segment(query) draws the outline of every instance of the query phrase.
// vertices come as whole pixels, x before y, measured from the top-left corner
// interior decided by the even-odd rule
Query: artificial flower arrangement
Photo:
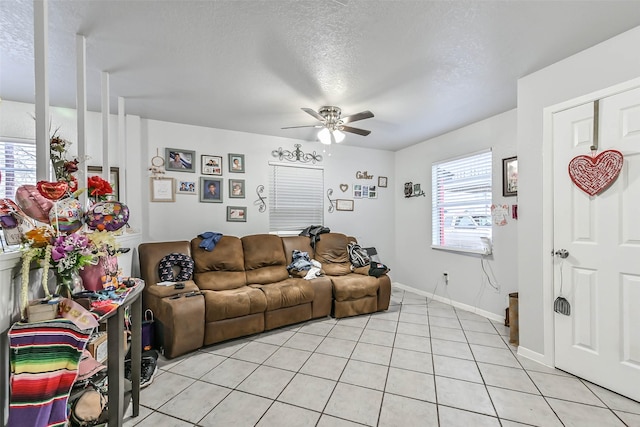
[[[120,202],[95,203],[85,215],[81,204],[77,197],[85,189],[78,189],[77,178],[72,174],[78,170],[78,159],[67,159],[67,150],[70,142],[58,136],[56,131],[50,141],[50,156],[57,181],[53,182],[39,181],[36,187],[38,192],[43,196],[49,211],[49,222],[41,216],[31,216],[42,224],[24,232],[24,238],[22,260],[22,301],[23,317],[27,317],[29,272],[33,260],[43,268],[42,283],[46,299],[52,298],[47,285],[49,269],[53,268],[57,281],[56,294],[66,297],[83,290],[80,275],[81,270],[102,264],[106,266],[105,260],[114,258],[118,248],[113,232],[126,225],[128,218],[128,208]],[[111,185],[99,176],[88,177],[87,184],[89,195],[97,202],[113,192]],[[114,269],[109,267],[110,278],[117,277],[117,261]],[[30,212],[24,206],[24,212],[18,212],[24,217]]]

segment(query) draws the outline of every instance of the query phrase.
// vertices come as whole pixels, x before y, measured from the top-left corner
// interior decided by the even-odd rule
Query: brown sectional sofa
[[[201,237],[188,241],[145,243],[139,246],[141,274],[146,283],[143,298],[143,304],[154,312],[160,344],[166,357],[175,357],[203,346],[329,315],[339,318],[385,310],[389,307],[391,284],[387,274],[377,278],[368,275],[368,267],[352,270],[347,251],[348,242],[355,239],[339,233],[327,233],[321,235],[313,249],[310,244],[310,238],[301,236],[283,237],[267,234],[250,235],[240,238],[233,236],[223,236],[211,252],[200,248]],[[193,280],[185,282],[185,289],[178,290],[171,286],[159,286],[158,266],[162,258],[171,253],[189,254],[194,260]],[[307,252],[313,258],[321,262],[325,275],[311,280],[290,276],[286,267],[291,263],[293,249]]]

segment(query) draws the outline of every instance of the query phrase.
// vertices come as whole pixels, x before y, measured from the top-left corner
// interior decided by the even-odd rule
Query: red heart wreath
[[[622,153],[616,150],[606,150],[594,157],[586,155],[577,156],[570,161],[568,168],[569,174],[574,184],[586,193],[591,196],[598,194],[610,186],[617,178],[623,166],[623,157]]]

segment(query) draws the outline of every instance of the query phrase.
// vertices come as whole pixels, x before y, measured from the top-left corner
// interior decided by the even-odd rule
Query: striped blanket
[[[32,323],[15,323],[9,331],[11,376],[10,381],[10,401],[8,426],[22,427],[27,426],[65,426],[67,419],[67,402],[70,390],[78,373],[78,365],[82,352],[93,329],[81,330],[67,319],[54,319],[54,320]]]

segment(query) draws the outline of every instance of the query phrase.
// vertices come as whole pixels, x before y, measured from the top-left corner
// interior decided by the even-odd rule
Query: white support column
[[[47,69],[48,57],[48,5],[47,0],[34,0],[34,36],[35,82],[35,114],[36,136],[36,176],[37,180],[50,180],[50,154],[49,150],[50,144],[49,94]]]
[[[76,64],[77,94],[77,137],[79,166],[78,175],[78,184],[79,188],[84,188],[87,186],[86,137],[86,118],[87,114],[86,79],[86,40],[84,35],[76,34]],[[87,191],[81,193],[80,200],[83,206],[87,207]]]
[[[104,71],[101,74],[101,84],[102,90],[101,94],[102,98],[102,178],[109,181],[110,174],[109,163],[109,73]]]
[[[125,98],[120,96],[118,98],[118,153],[119,175],[118,179],[119,189],[118,187],[119,195],[119,200],[126,204],[126,175],[127,157],[126,149],[127,145],[126,136]]]

